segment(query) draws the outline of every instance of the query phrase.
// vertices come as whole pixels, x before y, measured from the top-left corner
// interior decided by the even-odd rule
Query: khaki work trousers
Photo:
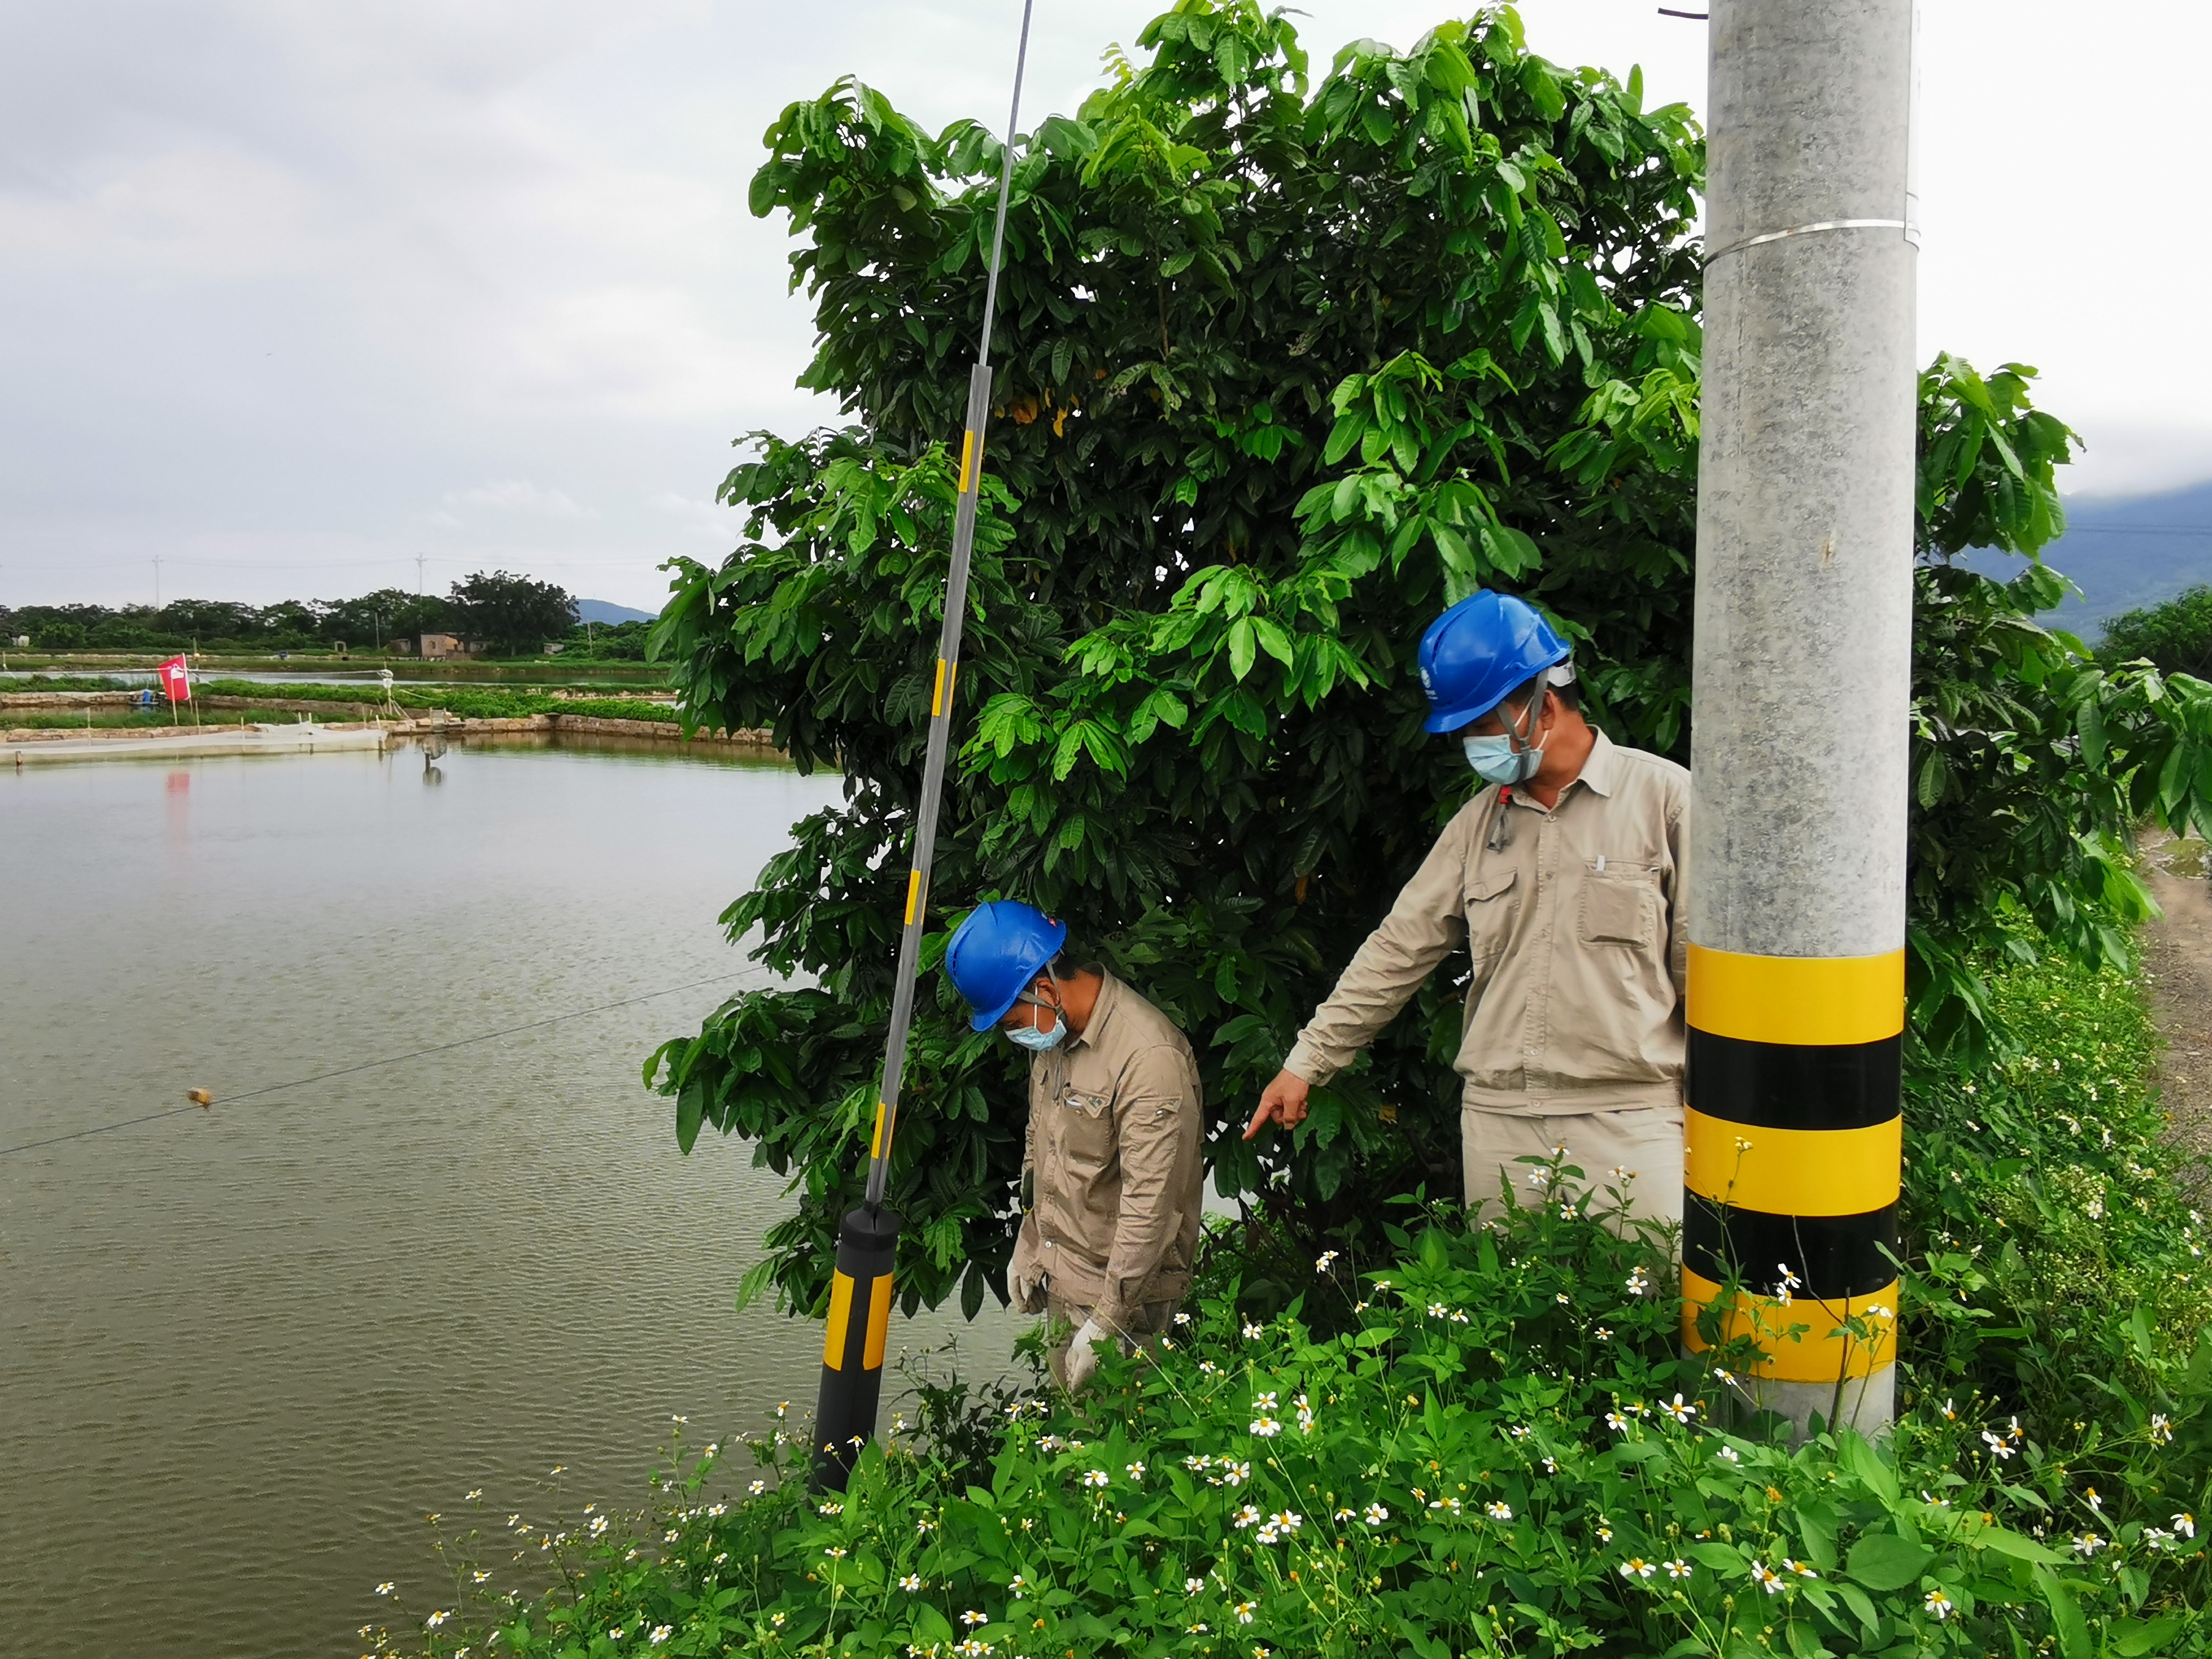
[[[1075,1334],[1091,1316],[1093,1309],[1068,1302],[1055,1294],[1048,1295],[1046,1322],[1051,1344],[1048,1357],[1050,1370],[1056,1382],[1066,1387],[1065,1364]],[[1133,1345],[1153,1350],[1170,1327],[1178,1304],[1170,1301],[1146,1304],[1139,1310],[1135,1322],[1139,1328],[1123,1332],[1125,1352]]]
[[[1546,1197],[1544,1188],[1529,1181],[1539,1167],[1516,1161],[1526,1156],[1548,1160],[1557,1147],[1566,1147],[1566,1163],[1580,1169],[1593,1206],[1605,1210],[1614,1204],[1607,1188],[1625,1185],[1629,1214],[1638,1218],[1680,1225],[1682,1217],[1685,1153],[1682,1108],[1637,1108],[1570,1115],[1516,1115],[1469,1107],[1462,1108],[1462,1146],[1468,1203],[1471,1207],[1498,1201],[1501,1171],[1522,1206],[1532,1206]],[[1611,1172],[1617,1168],[1633,1175],[1625,1182]]]

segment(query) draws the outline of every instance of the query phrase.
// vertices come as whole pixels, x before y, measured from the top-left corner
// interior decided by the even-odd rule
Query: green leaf
[[[1986,1525],[1977,1528],[1966,1536],[1966,1541],[1976,1548],[1984,1548],[2016,1559],[2045,1565],[2059,1565],[2068,1559],[2016,1532],[1995,1525]]]
[[[694,1081],[684,1087],[679,1094],[677,1109],[676,1134],[680,1153],[687,1155],[692,1151],[702,1125],[706,1090],[701,1082]]]
[[[1932,1552],[1890,1533],[1866,1534],[1850,1547],[1844,1569],[1850,1577],[1869,1589],[1891,1592],[1917,1582],[1934,1559]]]
[[[1227,645],[1232,677],[1240,682],[1248,676],[1255,659],[1256,634],[1253,619],[1241,617],[1228,630]]]
[[[1793,1513],[1808,1560],[1815,1567],[1825,1572],[1832,1572],[1837,1563],[1833,1522],[1816,1516],[1800,1505]]]
[[[1857,1434],[1847,1430],[1839,1437],[1843,1463],[1884,1504],[1893,1504],[1899,1501],[1899,1491],[1894,1468],[1871,1443]]]
[[[1686,1553],[1692,1560],[1712,1571],[1727,1577],[1748,1577],[1749,1565],[1740,1552],[1727,1545],[1710,1541],[1693,1543],[1686,1547]]]
[[[2038,1565],[2030,1569],[2036,1584],[2050,1610],[2053,1631],[2062,1659],[2091,1659],[2090,1638],[2084,1616],[2070,1589],[2046,1566]]]
[[[1872,1637],[1880,1629],[1881,1619],[1874,1603],[1858,1586],[1846,1583],[1839,1583],[1837,1587],[1839,1595]]]
[[[2175,1611],[2148,1621],[2125,1620],[2115,1621],[2108,1631],[2109,1646],[2122,1659],[2137,1659],[2164,1651],[2173,1637],[2180,1632],[2187,1621],[2187,1614]]]

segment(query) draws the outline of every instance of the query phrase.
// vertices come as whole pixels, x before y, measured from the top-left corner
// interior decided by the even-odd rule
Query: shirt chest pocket
[[[1584,871],[1579,906],[1578,936],[1584,945],[1650,949],[1656,945],[1661,900],[1657,870],[1647,867],[1618,865],[1601,872]]]
[[[1470,954],[1478,967],[1500,955],[1510,936],[1520,906],[1516,870],[1470,874],[1465,885],[1463,903]]]
[[[1055,1109],[1061,1142],[1070,1170],[1079,1174],[1094,1175],[1103,1170],[1112,1158],[1114,1135],[1109,1096],[1071,1089],[1061,1092]]]

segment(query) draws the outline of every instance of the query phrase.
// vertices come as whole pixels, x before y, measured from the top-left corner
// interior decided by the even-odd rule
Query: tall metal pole
[[[992,386],[989,356],[1032,3],[1025,0],[1003,155],[978,351],[969,380],[948,577],[935,670],[927,742],[892,1006],[863,1204],[843,1217],[832,1284],[815,1430],[814,1478],[819,1485],[842,1490],[860,1449],[875,1431],[893,1287],[893,1271],[900,1217],[884,1205],[912,1016],[949,742]]]
[[[1705,337],[1696,587],[1684,1288],[1686,1342],[1701,1348],[1698,1310],[1722,1302],[1723,1333],[1752,1331],[1769,1358],[1746,1382],[1759,1403],[1808,1428],[1813,1417],[1878,1433],[1893,1414],[1896,1209],[1899,1189],[1915,422],[1915,220],[1909,159],[1915,26],[1914,0],[1713,0],[1711,9]]]

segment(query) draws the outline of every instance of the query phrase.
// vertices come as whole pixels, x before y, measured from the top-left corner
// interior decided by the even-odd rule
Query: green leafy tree
[[[2148,659],[2162,672],[2212,678],[2212,585],[2198,584],[2163,604],[2126,612],[2107,623],[2099,653],[2101,660],[2113,665]]]
[[[350,599],[317,602],[313,605],[319,636],[325,641],[344,641],[356,648],[374,649],[392,640],[406,640],[426,631],[441,631],[452,625],[452,605],[446,598],[385,587]]]
[[[546,641],[564,639],[577,623],[575,599],[559,586],[501,571],[476,573],[452,584],[447,611],[453,623],[471,636],[488,640],[509,655],[537,652]]]
[[[2168,678],[2136,663],[2102,667],[2079,638],[2034,623],[2068,591],[2063,578],[2033,557],[2066,526],[2054,475],[2079,439],[2061,422],[2030,405],[2032,368],[2011,363],[1985,379],[1946,354],[1922,378],[1915,647],[1911,987],[1918,1035],[1930,1045],[1984,1056],[1991,1040],[1980,964],[1994,952],[2021,957],[2041,938],[2087,965],[2128,963],[2127,927],[2155,911],[2130,856],[2132,826],[2147,818],[2205,823],[2212,811],[2212,687],[2184,675]],[[1975,546],[2029,556],[2030,562],[2009,582],[1999,582],[1951,561]]]
[[[1202,1061],[1215,1180],[1301,1237],[1360,1237],[1377,1193],[1458,1190],[1457,963],[1449,963],[1292,1137],[1245,1146],[1236,1131],[1297,1028],[1474,784],[1455,752],[1425,736],[1413,650],[1437,610],[1480,583],[1527,593],[1574,636],[1592,714],[1622,741],[1686,752],[1699,334],[1692,222],[1703,146],[1684,108],[1644,109],[1640,85],[1534,57],[1510,9],[1438,27],[1407,53],[1358,42],[1316,85],[1289,23],[1249,3],[1186,0],[1139,38],[1152,58],[1030,137],[1015,161],[989,450],[958,708],[966,740],[950,783],[890,1198],[908,1219],[899,1275],[906,1304],[1002,1292],[1020,1152],[1024,1058],[967,1030],[935,966],[948,931],[977,900],[1018,895],[1063,916],[1189,1031]],[[789,212],[821,342],[803,384],[837,395],[855,424],[792,442],[764,433],[721,493],[746,514],[746,542],[717,568],[684,561],[655,640],[696,723],[769,727],[801,766],[840,769],[847,801],[810,819],[723,920],[796,985],[742,995],[650,1060],[688,1151],[703,1124],[754,1140],[757,1159],[799,1180],[800,1203],[753,1279],[806,1309],[825,1294],[836,1215],[857,1200],[903,895],[953,503],[952,465],[1000,150],[969,121],[931,137],[866,87],[843,81],[772,128],[753,208]],[[2023,552],[2051,533],[2065,429],[1942,362],[1923,390],[1926,426],[1950,480],[1923,503],[1936,540],[1999,522]],[[2059,675],[2094,673],[2030,623],[2004,586],[1930,570],[1975,596],[2015,700],[2043,712]],[[2039,896],[2078,892],[2084,869],[2069,837]],[[1953,769],[1962,814],[2005,783]],[[1939,902],[1993,876],[1980,864],[1936,878]],[[1971,975],[1960,969],[1942,995],[1972,1013]]]

